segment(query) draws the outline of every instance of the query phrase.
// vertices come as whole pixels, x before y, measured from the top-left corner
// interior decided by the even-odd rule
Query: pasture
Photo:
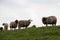
[[[11,30],[5,30],[7,31],[3,30],[5,31],[0,31],[0,40],[60,40],[60,26],[47,26],[49,27],[45,27],[33,28],[29,28],[23,29]]]

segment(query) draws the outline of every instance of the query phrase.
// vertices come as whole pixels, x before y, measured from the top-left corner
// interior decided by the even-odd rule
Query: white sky
[[[1,27],[3,22],[4,23],[5,22],[6,24],[6,22],[9,23],[12,21],[16,20],[17,18],[19,20],[24,19],[22,20],[27,19],[32,19],[33,20],[31,24],[32,26],[34,24],[38,26],[43,26],[41,19],[42,17],[47,16],[51,16],[49,15],[56,16],[58,20],[57,25],[59,25],[60,23],[60,0],[0,0],[0,25]]]

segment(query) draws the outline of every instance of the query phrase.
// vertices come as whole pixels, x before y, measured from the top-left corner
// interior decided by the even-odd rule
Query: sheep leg
[[[53,25],[56,26],[56,24]]]
[[[54,26],[54,24],[51,25]]]
[[[19,29],[22,27],[18,26],[18,30]]]
[[[11,31],[13,28],[10,28]]]
[[[47,28],[47,23],[46,26]]]
[[[27,29],[27,26],[26,27]]]

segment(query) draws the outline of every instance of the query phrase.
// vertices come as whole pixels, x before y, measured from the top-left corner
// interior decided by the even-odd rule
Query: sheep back
[[[30,25],[31,21],[29,20],[21,20],[20,22],[19,20],[19,25],[17,26],[22,27],[26,27]]]

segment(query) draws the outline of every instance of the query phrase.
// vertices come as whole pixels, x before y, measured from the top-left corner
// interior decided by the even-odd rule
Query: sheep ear
[[[44,17],[43,16],[43,20],[46,20],[48,18]]]
[[[1,24],[4,25],[5,25],[5,23]]]
[[[47,18],[42,18],[45,20]]]
[[[15,20],[15,22],[18,22],[18,20]]]

